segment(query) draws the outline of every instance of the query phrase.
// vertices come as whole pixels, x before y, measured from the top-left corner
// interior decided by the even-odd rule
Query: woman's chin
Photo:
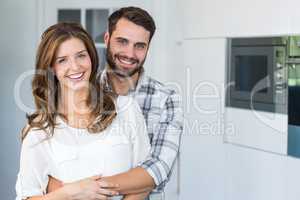
[[[89,83],[86,81],[82,81],[78,82],[69,82],[65,84],[64,84],[63,88],[66,90],[74,92],[82,91],[90,89],[89,88]]]

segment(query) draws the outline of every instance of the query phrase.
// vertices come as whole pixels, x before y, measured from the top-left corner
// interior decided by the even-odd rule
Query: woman
[[[26,199],[32,200],[69,199],[83,200],[106,199],[108,195],[117,195],[117,185],[107,184],[101,181],[101,175],[108,176],[126,171],[145,159],[149,151],[150,146],[143,117],[135,100],[122,96],[117,97],[104,92],[96,78],[98,63],[97,51],[92,40],[86,31],[79,25],[75,23],[58,23],[48,28],[43,34],[38,49],[36,60],[36,71],[32,84],[33,94],[36,106],[36,112],[28,116],[28,125],[23,129],[20,168],[16,185],[17,200]],[[65,184],[57,190],[46,194],[49,175],[61,181]],[[145,197],[145,193],[129,195],[124,199],[141,199]],[[113,190],[104,190],[109,187]]]

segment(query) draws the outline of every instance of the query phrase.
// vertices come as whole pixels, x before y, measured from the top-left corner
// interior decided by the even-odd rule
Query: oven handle
[[[279,83],[275,84],[276,91],[277,90],[282,90],[287,88],[287,83],[283,82],[285,83]]]

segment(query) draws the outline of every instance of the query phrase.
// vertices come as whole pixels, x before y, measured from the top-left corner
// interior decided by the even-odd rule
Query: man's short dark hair
[[[154,20],[148,12],[140,8],[136,7],[123,7],[111,14],[108,20],[108,30],[110,35],[112,35],[113,31],[116,29],[116,25],[118,21],[122,18],[124,18],[137,25],[141,26],[150,32],[150,36],[149,41],[150,42],[155,32],[156,28]]]

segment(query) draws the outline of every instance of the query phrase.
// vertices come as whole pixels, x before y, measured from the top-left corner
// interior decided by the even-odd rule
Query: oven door
[[[240,107],[244,107],[249,109],[257,107],[271,107],[265,109],[271,111],[272,111],[272,106],[269,105],[274,103],[274,65],[276,61],[276,57],[275,52],[276,47],[272,46],[266,46],[262,47],[258,46],[241,46],[239,47],[232,47],[231,52],[230,69],[229,73],[230,81],[230,101],[233,106]]]

